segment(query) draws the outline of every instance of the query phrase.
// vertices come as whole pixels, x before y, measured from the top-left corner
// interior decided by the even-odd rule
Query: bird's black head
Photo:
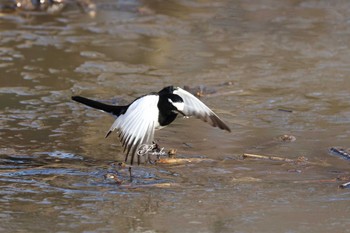
[[[161,91],[157,92],[159,93],[159,95],[169,94],[173,94],[173,93],[176,88],[173,86],[166,86],[168,87],[164,87]]]
[[[183,113],[184,107],[184,103],[183,99],[179,96],[174,94],[162,94],[164,95],[159,95],[159,101],[158,106],[160,110],[161,111],[171,113],[180,113],[183,115],[185,114]]]
[[[173,106],[173,111],[178,112],[184,115],[183,113],[184,107],[184,103],[183,99],[179,96],[175,94],[170,94],[168,98],[168,102]]]

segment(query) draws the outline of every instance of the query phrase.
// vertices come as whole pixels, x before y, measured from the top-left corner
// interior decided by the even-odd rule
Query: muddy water
[[[331,146],[349,148],[350,122],[350,49],[349,1],[344,1],[259,1],[99,1],[89,13],[72,3],[54,14],[22,11],[0,15],[0,127],[0,218],[0,232],[300,232],[350,232],[349,214],[350,194],[349,189],[339,189],[338,185],[347,181],[349,175],[349,161],[328,153]],[[159,144],[167,149],[176,148],[178,158],[193,160],[172,164],[144,165],[134,168],[134,181],[129,183],[127,169],[118,167],[117,162],[124,158],[116,135],[103,139],[113,119],[109,116],[69,101],[71,95],[78,94],[117,104],[123,104],[142,94],[157,90],[169,84],[205,88],[211,91],[201,99],[216,111],[232,128],[232,133],[226,133],[194,119],[178,119],[173,125],[155,134]],[[243,153],[278,156],[290,159],[305,158],[295,163],[281,161],[241,159]],[[294,135],[295,141],[281,141],[279,135]],[[112,179],[106,178],[108,174],[115,174],[123,183],[119,185]]]

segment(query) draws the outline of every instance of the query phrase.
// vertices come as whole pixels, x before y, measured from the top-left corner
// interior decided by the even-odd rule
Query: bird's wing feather
[[[183,100],[185,105],[184,108],[183,113],[188,116],[194,116],[206,122],[215,127],[219,127],[221,129],[231,132],[230,128],[208,107],[202,102],[197,98],[195,96],[179,87],[175,87],[173,93],[180,96]]]
[[[129,160],[128,159],[128,155],[131,155],[130,163],[132,164],[134,160],[135,155],[137,151],[142,144],[151,144],[153,140],[154,136],[154,130],[157,125],[158,119],[158,111],[157,103],[158,105],[159,95],[147,95],[136,100],[130,105],[126,112],[118,117],[113,124],[110,129],[106,136],[108,136],[112,131],[117,130],[121,141],[125,152],[126,150],[126,156],[125,161]],[[139,157],[138,160],[139,163]]]

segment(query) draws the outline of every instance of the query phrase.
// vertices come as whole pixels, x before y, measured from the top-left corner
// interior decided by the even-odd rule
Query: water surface
[[[97,1],[91,13],[72,3],[57,13],[18,11],[0,14],[0,142],[0,218],[0,230],[6,232],[268,232],[350,232],[350,225],[348,220],[350,193],[348,189],[339,189],[338,185],[349,180],[349,162],[328,152],[334,146],[349,148],[350,122],[350,56],[349,1],[302,1],[298,0],[270,1],[113,1]],[[70,101],[70,95],[81,95],[111,103],[124,104],[143,94],[158,90],[167,85],[207,88],[202,100],[216,112],[232,128],[232,133],[227,133],[195,119],[180,119],[155,135],[161,147],[177,149],[177,157],[194,160],[176,164],[143,165],[134,167],[134,180],[130,184],[127,169],[118,167],[117,163],[125,158],[116,134],[103,138],[113,121],[112,117]],[[293,163],[264,160],[241,159],[243,153],[278,156],[295,160],[302,156],[308,161]],[[121,186],[106,176],[115,173],[123,182]],[[295,141],[281,141],[279,137],[286,134],[295,136]]]

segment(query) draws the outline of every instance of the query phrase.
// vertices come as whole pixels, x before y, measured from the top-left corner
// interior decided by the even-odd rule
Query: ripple
[[[0,87],[0,93],[3,94],[15,94],[19,96],[28,96],[33,95],[33,91],[30,88],[26,87]]]
[[[47,153],[48,156],[62,159],[75,159],[82,160],[83,158],[82,156],[76,155],[72,153],[70,153],[59,151],[55,151],[53,152],[44,152],[40,154],[45,154]]]
[[[135,65],[129,64],[122,62],[113,62],[93,61],[88,61],[83,64],[75,69],[76,72],[83,73],[87,73],[94,74],[96,75],[104,72],[111,73],[129,74],[130,73],[144,73],[150,70],[150,67],[143,65]]]

